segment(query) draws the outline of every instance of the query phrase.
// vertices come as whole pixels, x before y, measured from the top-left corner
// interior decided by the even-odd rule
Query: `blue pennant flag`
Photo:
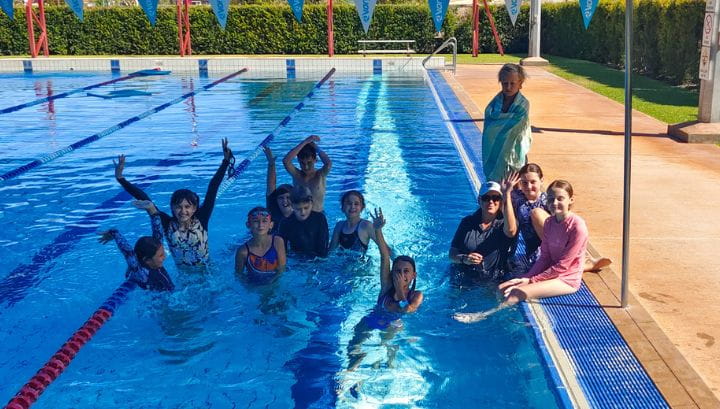
[[[11,20],[14,18],[13,13],[13,0],[0,0],[0,7],[8,16]]]
[[[449,5],[449,0],[428,0],[431,14],[435,26],[436,32],[440,32],[442,27],[443,22]]]
[[[155,27],[158,2],[158,0],[138,0],[141,7],[145,13],[151,25]]]
[[[515,25],[517,18],[520,12],[521,0],[505,0],[505,2],[506,8],[510,17],[511,22],[513,26]]]
[[[303,10],[304,0],[288,0],[288,2],[297,21],[301,22],[302,18],[302,14]]]
[[[210,3],[218,21],[218,22],[223,29],[225,29],[227,21],[230,0],[210,0]]]
[[[585,27],[587,29],[594,14],[596,10],[598,4],[598,0],[579,0],[580,3],[580,7]]]
[[[81,22],[82,20],[83,22],[83,1],[81,0],[65,0],[65,1]]]
[[[355,0],[355,4],[363,27],[365,33],[368,33],[370,23],[373,15],[375,6],[376,4],[376,0]]]

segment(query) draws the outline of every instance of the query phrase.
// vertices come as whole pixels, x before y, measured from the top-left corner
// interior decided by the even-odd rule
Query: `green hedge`
[[[288,6],[281,4],[247,4],[231,6],[226,29],[221,30],[209,6],[192,6],[191,14],[193,53],[199,54],[327,54],[326,31],[326,9],[324,5],[311,4],[305,5],[302,25],[296,22]],[[85,21],[81,23],[67,7],[46,7],[51,53],[63,55],[108,55],[177,54],[177,31],[174,7],[159,7],[156,27],[151,27],[139,7],[91,8],[85,9]],[[634,67],[640,72],[675,83],[697,82],[699,50],[705,1],[701,0],[642,0],[636,5]],[[578,2],[543,4],[542,46],[544,53],[594,61],[622,68],[624,55],[624,3],[617,0],[603,0],[599,5],[588,30],[584,30]],[[364,35],[355,7],[345,3],[334,7],[336,54],[356,53],[358,39],[415,39],[417,52],[430,53],[442,40],[434,38],[434,31],[428,7],[424,4],[378,4],[368,35]],[[504,49],[509,53],[523,53],[527,51],[529,9],[524,5],[514,28],[503,6],[491,6]],[[14,22],[0,12],[0,55],[17,55],[28,54],[24,10],[17,8]],[[469,9],[450,8],[443,27],[445,38],[456,35],[461,53],[470,53],[472,34]],[[497,52],[490,26],[485,15],[481,13],[481,52]]]
[[[698,81],[699,58],[705,2],[700,0],[644,0],[636,3],[634,17],[634,41],[633,68],[643,74],[662,79],[674,84],[694,83]],[[578,3],[543,4],[542,27],[542,45],[543,53],[593,61],[619,67],[624,67],[624,3],[617,1],[600,2],[588,30],[584,29]]]

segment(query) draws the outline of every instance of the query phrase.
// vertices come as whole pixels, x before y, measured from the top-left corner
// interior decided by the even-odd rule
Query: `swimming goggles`
[[[258,218],[263,218],[268,217],[266,218],[271,219],[271,214],[267,211],[261,210],[257,210],[255,211],[254,211],[249,214],[249,218],[253,219]]]

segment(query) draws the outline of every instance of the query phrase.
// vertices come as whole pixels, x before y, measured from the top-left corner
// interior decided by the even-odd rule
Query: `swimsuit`
[[[363,243],[359,236],[358,230],[362,221],[362,219],[356,226],[353,232],[349,234],[344,234],[342,227],[338,238],[338,242],[339,246],[345,249],[358,251],[362,252],[366,252],[368,248],[367,244]],[[347,220],[344,224],[347,225]]]
[[[402,313],[388,310],[385,306],[385,302],[390,298],[392,302],[397,303],[392,297],[391,291],[389,291],[379,297],[375,307],[372,312],[362,319],[369,328],[374,329],[384,330],[392,327],[397,329],[402,328],[403,324],[400,318],[402,317]],[[412,291],[408,293],[408,300],[411,299],[414,292]]]
[[[278,255],[274,245],[275,241],[275,236],[273,235],[271,239],[271,246],[262,256],[252,253],[247,242],[245,245],[247,251],[246,264],[249,275],[257,277],[266,277],[272,275],[274,275],[279,264]]]
[[[126,279],[135,282],[140,288],[155,291],[170,291],[174,290],[174,285],[167,272],[164,267],[153,269],[148,268],[140,264],[132,247],[116,229],[109,230],[119,249],[125,257],[128,267],[126,274]],[[161,237],[161,233],[154,224],[153,229],[153,236],[157,239]]]

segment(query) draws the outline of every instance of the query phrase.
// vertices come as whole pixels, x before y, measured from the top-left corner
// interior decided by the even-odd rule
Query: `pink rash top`
[[[576,289],[580,288],[588,239],[588,231],[584,220],[574,213],[570,213],[562,222],[558,222],[555,216],[548,217],[545,221],[543,229],[544,238],[541,244],[541,253],[539,258],[527,274],[522,277],[530,278],[531,283],[549,280],[556,278]]]

